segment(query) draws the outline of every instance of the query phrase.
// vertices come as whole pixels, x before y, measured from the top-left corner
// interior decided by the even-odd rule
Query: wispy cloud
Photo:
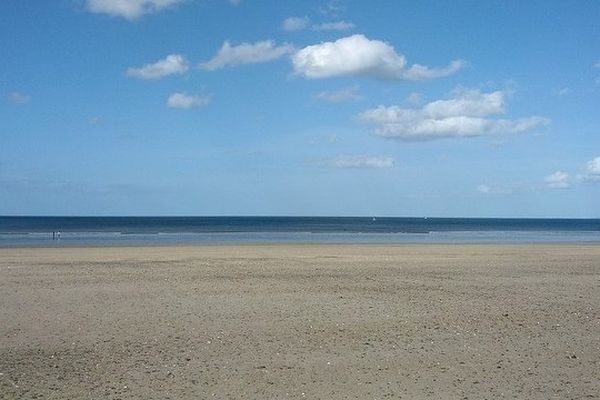
[[[63,179],[52,179],[20,177],[0,177],[0,187],[7,188],[17,192],[26,193],[39,192],[45,195],[49,193],[86,195],[128,196],[136,194],[143,194],[158,193],[168,190],[174,190],[172,185],[151,186],[144,184],[121,182],[105,182],[75,181]]]
[[[8,95],[9,100],[13,103],[19,105],[23,105],[30,102],[31,100],[31,96],[18,92],[13,92]]]
[[[185,0],[86,0],[86,6],[87,10],[93,13],[105,14],[116,17],[121,17],[131,21],[139,18],[144,15],[155,13],[165,9],[171,8],[184,1]]]
[[[355,28],[355,24],[351,22],[343,21],[337,21],[335,22],[329,22],[313,25],[313,29],[317,31],[326,31],[330,30],[341,31],[349,30]]]
[[[90,125],[96,126],[100,126],[104,124],[104,119],[98,116],[93,116],[95,117],[91,117],[88,121]]]
[[[498,194],[502,195],[511,194],[514,192],[514,189],[509,187],[503,186],[484,184],[482,184],[477,187],[477,191],[480,193],[485,194]]]
[[[182,92],[178,92],[170,95],[167,100],[167,106],[171,108],[176,108],[185,109],[202,107],[206,106],[210,104],[211,98],[210,96],[193,95]]]
[[[562,87],[564,88],[557,89],[553,91],[554,94],[560,96],[564,96],[569,94],[573,92],[572,91],[569,87]]]
[[[423,103],[424,99],[424,98],[423,94],[415,92],[411,92],[408,96],[407,95],[406,102],[412,105],[419,105]]]
[[[318,99],[330,102],[336,103],[361,100],[359,99],[363,98],[358,94],[358,87],[351,87],[333,91],[323,91],[314,96]]]
[[[292,32],[301,30],[306,29],[310,21],[309,17],[303,16],[305,17],[290,17],[285,19],[282,23],[282,28],[283,30]]]
[[[278,46],[271,40],[266,40],[253,43],[243,43],[234,47],[227,41],[225,41],[218,53],[210,60],[199,65],[201,69],[209,71],[217,70],[229,66],[234,66],[244,64],[248,64],[263,63],[275,60],[293,52],[293,46],[286,44]]]
[[[332,159],[317,161],[315,164],[322,167],[338,168],[343,169],[388,169],[394,167],[394,160],[389,157],[370,156],[360,155],[342,155]]]
[[[569,175],[565,172],[561,171],[557,171],[549,175],[544,178],[545,185],[550,188],[566,188],[570,187]]]
[[[319,8],[320,13],[324,15],[334,16],[344,11],[344,7],[339,4],[341,2],[338,0],[330,0],[324,5]]]
[[[526,193],[531,192],[538,192],[542,190],[556,189],[561,188],[566,188],[570,187],[569,177],[564,178],[558,175],[552,178],[549,176],[541,181],[539,180],[526,182],[494,183],[487,183],[481,184],[476,188],[478,192],[484,195],[509,195]]]
[[[282,23],[282,29],[290,32],[304,30],[310,28],[315,31],[344,31],[349,30],[355,28],[355,24],[351,22],[343,21],[326,22],[322,23],[314,24],[310,26],[311,21],[309,17],[305,16],[303,17],[290,17],[285,19]]]
[[[452,61],[448,66],[441,68],[432,68],[417,64],[407,66],[406,57],[396,52],[392,46],[385,42],[377,40],[371,40],[360,33],[330,42],[325,42],[320,44],[308,46],[296,52],[292,57],[293,66],[296,74],[312,79],[342,76],[354,76],[393,80],[424,80],[438,78],[454,74],[465,66],[464,61],[458,60]]]
[[[184,56],[177,54],[171,54],[164,59],[160,60],[155,63],[145,65],[141,67],[135,68],[132,67],[127,70],[126,74],[131,77],[142,79],[156,79],[175,74],[182,74],[188,71],[189,65]]]
[[[407,141],[418,141],[457,137],[473,137],[492,134],[521,133],[549,123],[550,119],[534,116],[512,120],[495,118],[493,116],[505,113],[507,91],[497,91],[489,93],[483,93],[478,90],[458,89],[450,99],[434,101],[426,104],[421,108],[405,108],[398,106],[382,106],[362,112],[359,116],[361,120],[374,126],[376,135],[383,137]]]

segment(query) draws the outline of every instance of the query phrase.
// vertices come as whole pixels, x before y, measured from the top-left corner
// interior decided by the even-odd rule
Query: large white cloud
[[[188,70],[189,66],[188,61],[181,55],[177,54],[173,54],[167,56],[167,57],[152,64],[148,64],[138,68],[130,68],[126,71],[128,76],[144,79],[158,79],[165,76],[176,74],[183,74]]]
[[[192,95],[182,92],[178,92],[170,95],[167,100],[167,106],[171,108],[179,108],[186,109],[207,106],[210,102],[212,97],[208,96]]]
[[[507,92],[503,91],[497,91],[489,93],[483,93],[478,90],[461,89],[456,91],[451,99],[434,101],[426,104],[420,108],[405,108],[398,106],[382,106],[362,112],[358,117],[363,121],[373,125],[377,135],[385,137],[408,141],[428,140],[452,137],[472,137],[490,134],[515,133],[523,132],[549,123],[549,119],[535,116],[517,119],[492,118],[496,115],[504,114]]]
[[[131,20],[134,20],[144,15],[157,12],[167,8],[172,7],[185,0],[86,0],[86,6],[89,12],[106,14]]]
[[[347,75],[395,80],[420,80],[436,78],[450,75],[458,71],[464,66],[464,62],[460,60],[453,61],[447,66],[443,68],[432,68],[416,64],[409,67],[404,56],[397,53],[393,47],[385,42],[377,40],[371,40],[360,33],[330,42],[325,42],[320,44],[308,46],[296,52],[292,57],[293,66],[296,74],[309,78],[324,78]]]
[[[223,68],[229,65],[233,66],[243,64],[263,63],[277,59],[289,54],[293,51],[293,46],[286,44],[278,46],[271,40],[266,40],[253,43],[243,43],[234,47],[227,41],[225,41],[218,53],[210,60],[199,65],[200,68],[208,71],[212,71]]]

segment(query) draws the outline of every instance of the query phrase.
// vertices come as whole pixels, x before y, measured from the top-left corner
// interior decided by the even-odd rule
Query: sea
[[[204,217],[84,217],[0,216],[0,247],[29,246],[78,246],[220,244],[295,243],[362,243],[366,244],[427,243],[600,243],[600,219],[533,219],[511,218],[441,218],[371,217],[262,217],[258,216],[236,217],[224,216]]]

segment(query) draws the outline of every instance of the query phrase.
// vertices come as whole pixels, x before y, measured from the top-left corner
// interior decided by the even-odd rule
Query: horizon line
[[[369,215],[267,215],[257,214],[235,215],[217,214],[219,215],[122,215],[45,215],[23,214],[6,215],[0,214],[0,218],[383,218],[406,219],[518,219],[541,220],[600,220],[600,217],[525,217],[513,216],[507,217],[491,216],[472,216],[468,217],[462,216],[458,217],[454,216],[399,216],[379,215],[375,214]]]

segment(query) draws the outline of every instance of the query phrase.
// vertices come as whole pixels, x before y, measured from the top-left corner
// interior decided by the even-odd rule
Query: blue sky
[[[313,1],[291,2],[260,0],[3,0],[0,7],[0,215],[341,215],[546,217],[600,217],[600,3],[596,1]]]

